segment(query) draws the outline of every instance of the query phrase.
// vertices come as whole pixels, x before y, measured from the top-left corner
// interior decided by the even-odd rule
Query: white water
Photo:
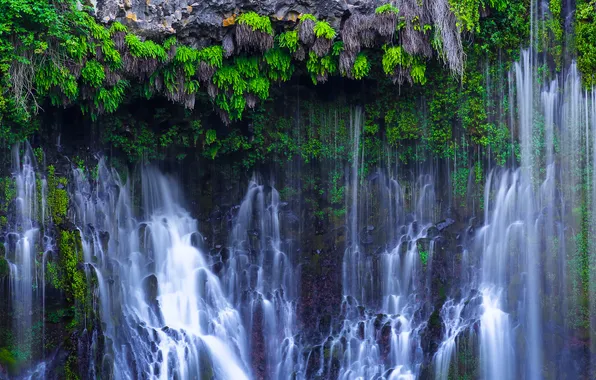
[[[97,190],[93,191],[82,175],[77,175],[76,208],[76,222],[81,228],[86,259],[94,268],[98,280],[104,333],[107,343],[103,367],[110,367],[116,379],[132,379],[142,377],[166,379],[177,378],[184,379],[214,375],[220,379],[250,379],[250,370],[247,364],[246,336],[239,314],[228,301],[217,277],[211,272],[209,263],[203,252],[193,244],[193,238],[198,235],[197,223],[181,205],[180,192],[175,182],[153,169],[145,169],[143,173],[142,197],[144,206],[142,216],[138,222],[133,218],[128,185],[120,183],[116,174],[112,172],[101,161]]]
[[[253,361],[260,370],[255,377],[271,379],[289,379],[294,372],[299,377],[303,370],[301,348],[295,338],[297,333],[296,324],[297,273],[290,252],[296,248],[291,240],[282,240],[281,229],[281,215],[279,193],[275,188],[260,185],[253,179],[250,183],[246,194],[233,219],[233,225],[229,243],[229,256],[225,273],[222,279],[226,284],[228,296],[238,310],[244,310],[243,319],[250,337],[249,344]],[[261,362],[262,357],[265,361],[264,367]]]

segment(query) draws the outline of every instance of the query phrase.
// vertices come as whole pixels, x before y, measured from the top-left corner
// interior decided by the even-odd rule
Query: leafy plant
[[[393,13],[397,14],[399,13],[399,9],[391,4],[392,3],[387,3],[389,4],[385,4],[376,8],[375,11],[376,14]]]
[[[286,48],[292,53],[296,52],[299,46],[299,38],[297,30],[293,30],[282,33],[277,36],[278,43],[280,47]]]
[[[316,37],[319,38],[324,38],[330,40],[334,39],[336,35],[336,33],[334,29],[330,26],[328,22],[324,21],[317,21],[314,28],[314,32]]]
[[[265,16],[261,16],[255,12],[246,12],[248,13],[241,14],[238,18],[237,23],[247,25],[251,27],[253,31],[259,31],[273,36],[273,29],[269,17]]]
[[[95,60],[89,60],[86,64],[82,70],[81,73],[83,80],[92,87],[100,87],[103,82],[105,78],[105,74],[104,67],[100,63]]]
[[[370,70],[370,64],[365,54],[363,53],[359,53],[356,58],[352,72],[354,78],[359,80],[369,75]]]

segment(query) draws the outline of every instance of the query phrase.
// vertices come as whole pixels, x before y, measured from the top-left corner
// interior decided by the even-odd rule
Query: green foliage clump
[[[103,82],[105,78],[105,72],[104,68],[100,63],[95,60],[91,60],[86,63],[81,72],[81,75],[84,81],[92,87],[100,87]]]
[[[0,192],[2,195],[2,203],[0,207],[0,210],[5,213],[8,211],[8,207],[10,203],[16,199],[17,192],[15,179],[11,177],[2,177],[0,180]]]
[[[332,75],[336,73],[338,69],[338,65],[337,58],[332,55],[327,55],[323,57],[319,58],[314,51],[310,51],[309,54],[306,66],[308,71],[311,75],[311,77],[313,84],[317,84],[320,81],[325,81],[329,75]]]
[[[356,58],[352,72],[353,77],[358,80],[365,78],[369,74],[370,70],[370,63],[367,57],[364,53],[359,53]]]
[[[128,31],[126,26],[121,23],[117,21],[115,22],[113,22],[108,31],[111,37],[112,36],[115,34],[120,32],[125,33]],[[175,37],[174,40],[175,42]]]
[[[296,52],[299,46],[299,38],[297,30],[293,30],[282,33],[277,36],[277,40],[280,47],[286,48],[292,53]]]
[[[58,248],[59,252],[61,269],[63,270],[63,285],[68,297],[71,301],[75,301],[84,304],[86,296],[87,286],[85,273],[79,266],[83,259],[82,247],[79,235],[77,231],[68,231],[62,230],[59,235],[58,244]]]
[[[428,252],[425,250],[419,250],[419,254],[420,260],[423,266],[426,266],[428,262]]]
[[[383,45],[384,54],[382,60],[383,69],[385,74],[389,75],[393,74],[395,70],[398,66],[407,67],[411,65],[412,61],[412,57],[404,50],[402,46],[391,46]]]
[[[319,38],[324,38],[330,40],[334,39],[336,35],[336,33],[334,29],[330,26],[328,22],[324,21],[317,21],[314,27],[314,32],[316,37]]]
[[[10,374],[16,374],[17,371],[18,373],[18,362],[16,358],[14,356],[12,352],[11,352],[6,348],[0,348],[0,365],[8,370]]]
[[[133,34],[127,34],[125,37],[125,41],[128,47],[130,52],[133,57],[148,59],[156,59],[162,62],[166,61],[168,57],[166,52],[164,48],[160,45],[150,40],[143,41],[137,36]]]
[[[63,289],[64,285],[61,277],[60,270],[58,264],[50,260],[46,262],[45,277],[46,283],[51,285],[55,289],[59,289],[57,290]]]
[[[273,49],[269,49],[264,55],[264,58],[268,68],[267,75],[271,81],[288,81],[291,77],[294,71],[294,67],[292,63],[292,57],[285,50],[274,47]]]
[[[508,0],[449,0],[449,4],[457,19],[457,25],[461,30],[472,31],[480,31],[480,8],[486,8],[491,7],[500,10],[506,6]]]
[[[575,26],[577,57],[577,62],[578,68],[582,75],[582,80],[587,89],[596,86],[596,0],[586,1],[587,0],[577,2],[577,10],[575,14]]]
[[[212,46],[206,47],[198,51],[197,56],[199,61],[205,62],[214,67],[221,67],[223,60],[223,50],[222,46],[218,45],[214,45]]]
[[[393,13],[397,14],[399,13],[399,9],[391,4],[390,3],[377,7],[375,10],[375,14]]]
[[[468,182],[470,172],[469,168],[465,167],[461,167],[454,171],[452,178],[453,190],[453,194],[463,200],[467,196]]]
[[[0,280],[1,280],[5,278],[9,275],[10,269],[9,271],[8,263],[4,257],[0,257]]]
[[[421,131],[420,131],[417,118],[411,109],[407,109],[407,106],[400,108],[400,112],[394,109],[388,111],[385,115],[385,123],[388,143],[395,146],[399,146],[403,140],[413,140],[419,138]]]
[[[237,20],[238,24],[242,24],[250,26],[253,31],[259,31],[273,36],[273,29],[269,17],[265,16],[261,16],[255,12],[247,12],[239,16]]]
[[[55,176],[55,166],[51,165],[48,168],[47,182],[48,190],[47,200],[50,210],[52,220],[56,224],[62,224],[66,217],[68,209],[68,205],[69,199],[66,187],[68,183],[67,178]]]
[[[301,14],[300,17],[300,23],[301,23],[307,20],[310,20],[316,23],[318,21],[314,15],[306,13],[307,14]]]

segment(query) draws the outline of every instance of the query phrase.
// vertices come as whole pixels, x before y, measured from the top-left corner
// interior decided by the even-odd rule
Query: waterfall
[[[211,272],[209,260],[196,244],[200,237],[197,223],[182,206],[181,192],[175,181],[150,168],[143,169],[142,188],[143,212],[138,219],[134,218],[129,183],[121,183],[117,174],[100,161],[98,183],[94,191],[83,175],[76,175],[75,205],[76,223],[80,227],[87,264],[95,268],[99,291],[106,346],[102,367],[119,379],[145,377],[166,379],[176,377],[182,378],[209,377],[241,379],[250,377],[246,348],[246,337],[240,316],[227,299],[218,277]]]
[[[227,286],[228,297],[238,309],[243,311],[243,319],[248,331],[253,361],[258,367],[256,378],[279,379],[290,379],[294,373],[300,374],[302,370],[300,346],[294,337],[297,333],[296,324],[297,272],[291,253],[295,248],[291,239],[282,239],[282,213],[279,192],[273,187],[261,186],[254,178],[250,183],[246,194],[235,215],[229,241],[229,255],[227,267],[223,280]]]
[[[10,213],[7,219],[7,233],[5,237],[4,250],[10,273],[10,293],[13,311],[13,325],[16,345],[22,358],[29,361],[33,350],[40,350],[34,344],[35,334],[41,334],[43,339],[43,321],[44,311],[43,306],[43,297],[45,289],[44,282],[44,271],[39,269],[38,262],[45,263],[46,253],[52,249],[50,238],[44,235],[46,218],[46,203],[45,180],[36,170],[36,161],[32,150],[29,145],[16,145],[13,149],[13,168],[12,182],[4,186],[13,187],[14,195],[14,211]]]

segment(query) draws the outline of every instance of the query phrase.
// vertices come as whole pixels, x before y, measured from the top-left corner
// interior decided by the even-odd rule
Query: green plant
[[[237,23],[247,25],[251,27],[253,31],[259,31],[273,36],[273,29],[269,17],[265,16],[261,16],[255,12],[248,12],[240,15],[237,20]]]
[[[66,178],[56,176],[54,166],[50,165],[48,168],[47,182],[48,190],[47,200],[53,222],[56,224],[61,224],[66,217],[68,208],[69,197],[66,188],[68,182]]]
[[[86,63],[81,72],[81,75],[84,81],[92,87],[99,87],[103,82],[105,78],[105,74],[104,67],[100,63],[95,60],[91,60]]]
[[[422,265],[426,267],[428,262],[429,255],[427,251],[423,249],[419,244],[418,247],[418,252],[420,261],[422,264]]]
[[[583,82],[586,88],[590,88],[596,85],[596,0],[588,1],[584,0],[577,3],[577,10],[575,14],[575,23],[576,45],[578,55],[577,60],[578,68],[582,74]]]
[[[87,285],[85,273],[79,266],[82,261],[82,247],[78,231],[63,231],[60,232],[58,243],[59,254],[61,259],[60,264],[63,271],[64,280],[63,284],[70,300],[83,304],[85,301]]]
[[[334,39],[336,35],[336,33],[334,29],[325,21],[317,21],[314,27],[314,32],[316,37],[319,38],[324,38],[330,40]]]
[[[393,13],[397,14],[399,13],[399,9],[391,4],[389,3],[387,4],[385,4],[376,8],[375,11],[376,14]]]
[[[292,53],[296,52],[299,46],[299,39],[297,30],[293,30],[282,33],[277,36],[278,43],[280,47],[286,48]]]
[[[368,61],[367,56],[363,53],[359,53],[356,58],[352,72],[353,77],[358,80],[365,78],[369,74],[370,70],[370,62]]]
[[[314,15],[310,14],[301,14],[300,17],[300,23],[301,23],[307,20],[310,20],[316,23],[318,21]]]

